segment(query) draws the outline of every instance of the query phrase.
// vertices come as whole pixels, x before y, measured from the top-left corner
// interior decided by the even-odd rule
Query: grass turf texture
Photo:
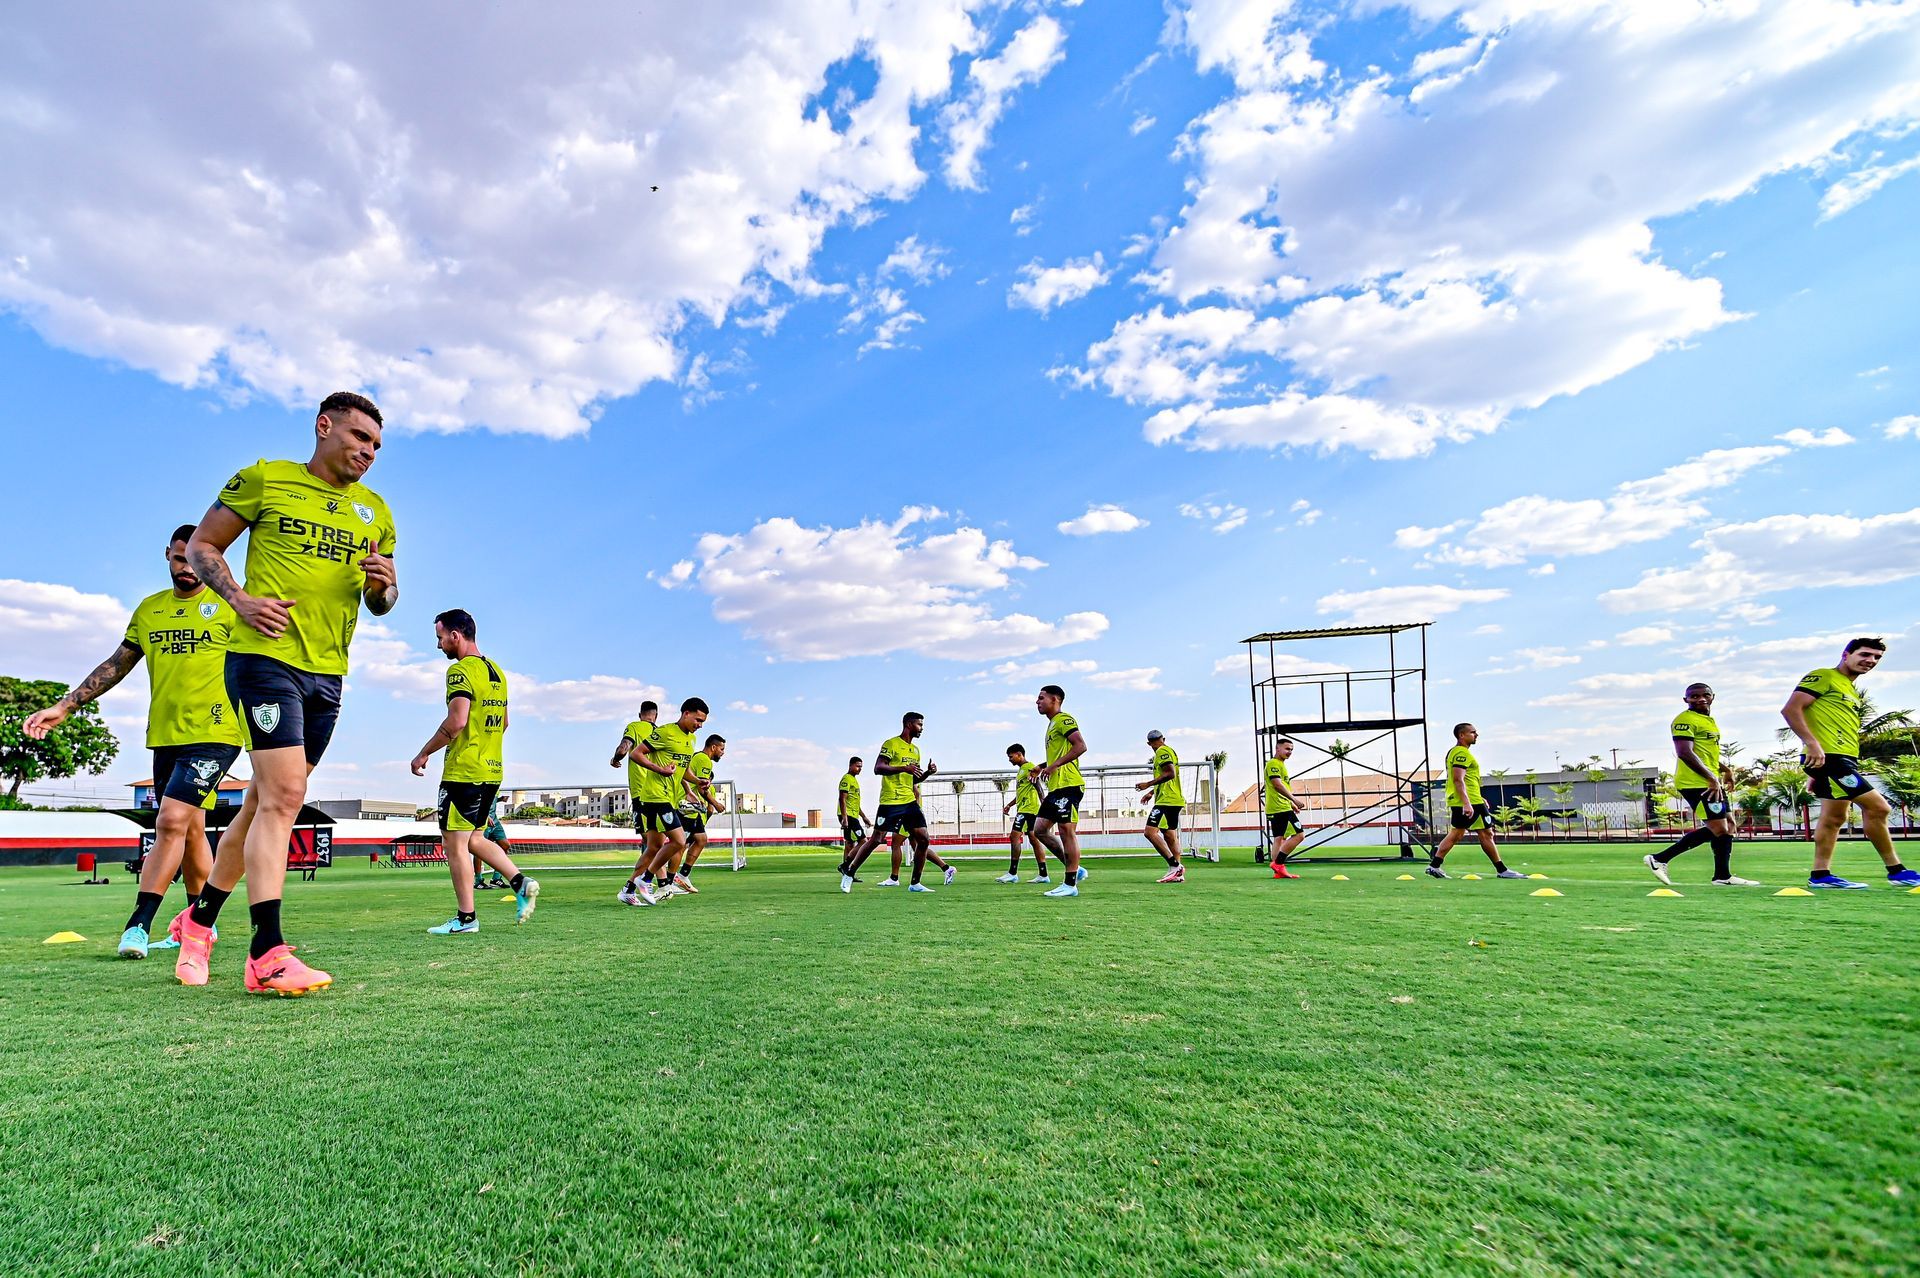
[[[1676,863],[1682,900],[1656,899],[1635,847],[1516,849],[1513,864],[1550,874],[1563,899],[1529,898],[1539,882],[1396,882],[1401,866],[1312,867],[1290,884],[1244,862],[1194,867],[1184,888],[1154,886],[1157,862],[1100,860],[1076,902],[993,884],[982,861],[933,896],[833,887],[832,857],[765,859],[745,872],[702,871],[702,896],[648,911],[616,905],[617,872],[551,873],[533,924],[516,929],[497,893],[482,894],[479,936],[425,936],[451,909],[445,874],[337,867],[289,888],[288,932],[337,984],[299,1001],[246,997],[239,986],[247,915],[235,899],[206,990],[174,986],[169,951],[139,964],[111,956],[133,887],[75,888],[69,870],[0,871],[6,1177],[0,1177],[0,1273],[32,1273],[933,1273],[1912,1273],[1920,1237],[1920,1143],[1914,1110],[1920,899],[1888,889],[1858,846],[1840,858],[1876,891],[1775,900],[1773,887],[1804,881],[1805,846],[1743,848],[1735,865],[1767,889],[1711,889],[1704,849]],[[86,944],[41,946],[62,927],[85,933]],[[1463,848],[1452,871],[1486,870]]]

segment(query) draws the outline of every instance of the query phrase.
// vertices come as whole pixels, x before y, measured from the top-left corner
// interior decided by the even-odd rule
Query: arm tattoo
[[[65,699],[76,708],[93,701],[118,684],[141,660],[141,650],[123,640],[115,652],[102,662],[79,684],[66,694]]]
[[[189,559],[200,580],[227,602],[232,603],[241,590],[233,576],[222,551],[198,543],[189,545]]]

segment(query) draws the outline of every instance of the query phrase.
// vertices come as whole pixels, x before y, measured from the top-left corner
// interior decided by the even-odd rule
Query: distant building
[[[738,811],[743,814],[765,814],[769,812],[765,796],[756,792],[743,792],[738,795]]]
[[[216,806],[236,806],[242,803],[249,784],[247,779],[229,776],[222,779],[217,788]],[[133,792],[132,808],[157,808],[156,786],[152,777],[129,784]]]
[[[419,809],[415,803],[409,802],[376,800],[360,798],[311,800],[308,805],[341,820],[414,821]]]

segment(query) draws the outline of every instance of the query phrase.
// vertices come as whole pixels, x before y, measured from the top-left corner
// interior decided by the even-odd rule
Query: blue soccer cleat
[[[516,924],[524,924],[530,919],[535,910],[540,888],[538,881],[523,876],[521,889],[516,895]]]
[[[1810,876],[1808,883],[1809,889],[1866,889],[1868,885],[1848,880],[1831,873]]]
[[[1897,872],[1888,872],[1887,879],[1890,884],[1902,887],[1920,887],[1920,871],[1912,868],[1904,868]]]
[[[135,925],[127,928],[123,933],[118,946],[118,955],[123,958],[141,960],[148,958],[150,944],[148,932],[142,927]]]
[[[453,935],[476,934],[480,929],[478,920],[463,921],[456,916],[443,924],[425,929],[431,935]]]

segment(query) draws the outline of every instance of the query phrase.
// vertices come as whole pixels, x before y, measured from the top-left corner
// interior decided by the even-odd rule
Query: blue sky
[[[370,478],[399,523],[402,606],[358,641],[347,712],[315,791],[428,800],[403,763],[436,722],[435,610],[469,607],[488,651],[518,676],[510,771],[519,784],[609,780],[608,748],[647,690],[708,698],[736,780],[790,809],[826,806],[847,753],[870,755],[909,706],[929,715],[927,752],[948,767],[990,766],[1007,740],[1038,736],[1032,689],[1057,678],[1102,759],[1135,762],[1156,726],[1186,755],[1252,749],[1239,638],[1261,629],[1433,619],[1434,723],[1479,722],[1486,766],[1524,768],[1600,752],[1657,761],[1684,681],[1714,681],[1730,732],[1764,748],[1788,684],[1849,633],[1886,633],[1897,646],[1872,685],[1889,704],[1920,704],[1901,641],[1920,639],[1920,401],[1913,367],[1920,214],[1920,14],[1914,5],[1565,3],[966,5],[750,6],[722,33],[687,15],[582,10],[572,27],[390,30],[339,5],[242,15],[207,5],[84,42],[43,13],[10,20],[27,71],[0,111],[14,182],[0,201],[0,364],[12,394],[0,670],[74,681],[111,648],[134,600],[165,585],[158,542],[253,457],[304,456],[313,402],[336,385],[368,389],[390,412],[388,444]],[[138,688],[106,704],[129,749],[92,791],[145,775]],[[192,84],[152,68],[219,57],[232,74]]]

